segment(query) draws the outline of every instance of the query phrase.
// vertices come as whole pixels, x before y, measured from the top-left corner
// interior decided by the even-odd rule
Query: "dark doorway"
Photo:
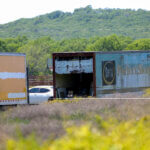
[[[81,97],[93,96],[93,73],[83,73],[79,74],[68,74],[56,75],[57,81],[56,80],[57,93],[57,97],[78,97],[83,96]]]

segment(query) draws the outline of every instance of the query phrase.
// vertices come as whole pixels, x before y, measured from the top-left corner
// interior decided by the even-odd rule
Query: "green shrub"
[[[144,94],[143,97],[150,97],[150,88],[148,88],[144,90]]]

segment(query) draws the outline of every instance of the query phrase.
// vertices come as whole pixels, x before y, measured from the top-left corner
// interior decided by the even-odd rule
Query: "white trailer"
[[[9,105],[24,104],[28,104],[28,98],[27,85],[27,81],[26,62],[26,55],[21,53],[0,53],[0,105]]]

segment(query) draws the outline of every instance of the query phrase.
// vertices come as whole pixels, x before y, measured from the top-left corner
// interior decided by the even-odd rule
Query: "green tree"
[[[30,74],[34,75],[43,74],[47,72],[47,59],[52,57],[51,56],[52,52],[54,51],[55,43],[50,37],[44,37],[40,38],[36,40],[31,41],[27,44],[22,47],[17,51],[21,52],[26,53],[28,66],[29,66],[29,74],[32,75]]]
[[[70,51],[74,52],[81,51],[85,51],[87,44],[88,44],[88,40],[87,39],[83,39],[79,38],[77,39],[69,39],[63,40],[59,42],[59,47],[60,51],[65,52],[72,52]]]
[[[136,40],[132,42],[132,43],[127,46],[126,50],[150,50],[150,39],[138,39],[140,40]]]
[[[6,42],[2,39],[0,39],[0,52],[7,52],[7,48],[8,50]]]
[[[111,36],[99,38],[93,43],[88,45],[86,50],[89,51],[118,51],[123,50],[123,43],[117,35],[111,35]]]

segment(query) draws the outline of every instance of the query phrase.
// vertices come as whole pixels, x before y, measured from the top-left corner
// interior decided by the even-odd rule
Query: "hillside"
[[[135,39],[144,38],[150,38],[150,11],[141,10],[141,9],[137,10],[137,11],[129,9],[94,9],[90,6],[83,8],[75,9],[73,13],[65,13],[61,11],[57,11],[29,19],[22,19],[6,24],[0,26],[0,37],[2,38],[15,37],[19,35],[24,35],[29,38],[33,39],[44,36],[50,36],[54,39],[75,38],[87,38],[95,36],[106,36],[111,34],[115,34],[120,35],[129,36]]]

